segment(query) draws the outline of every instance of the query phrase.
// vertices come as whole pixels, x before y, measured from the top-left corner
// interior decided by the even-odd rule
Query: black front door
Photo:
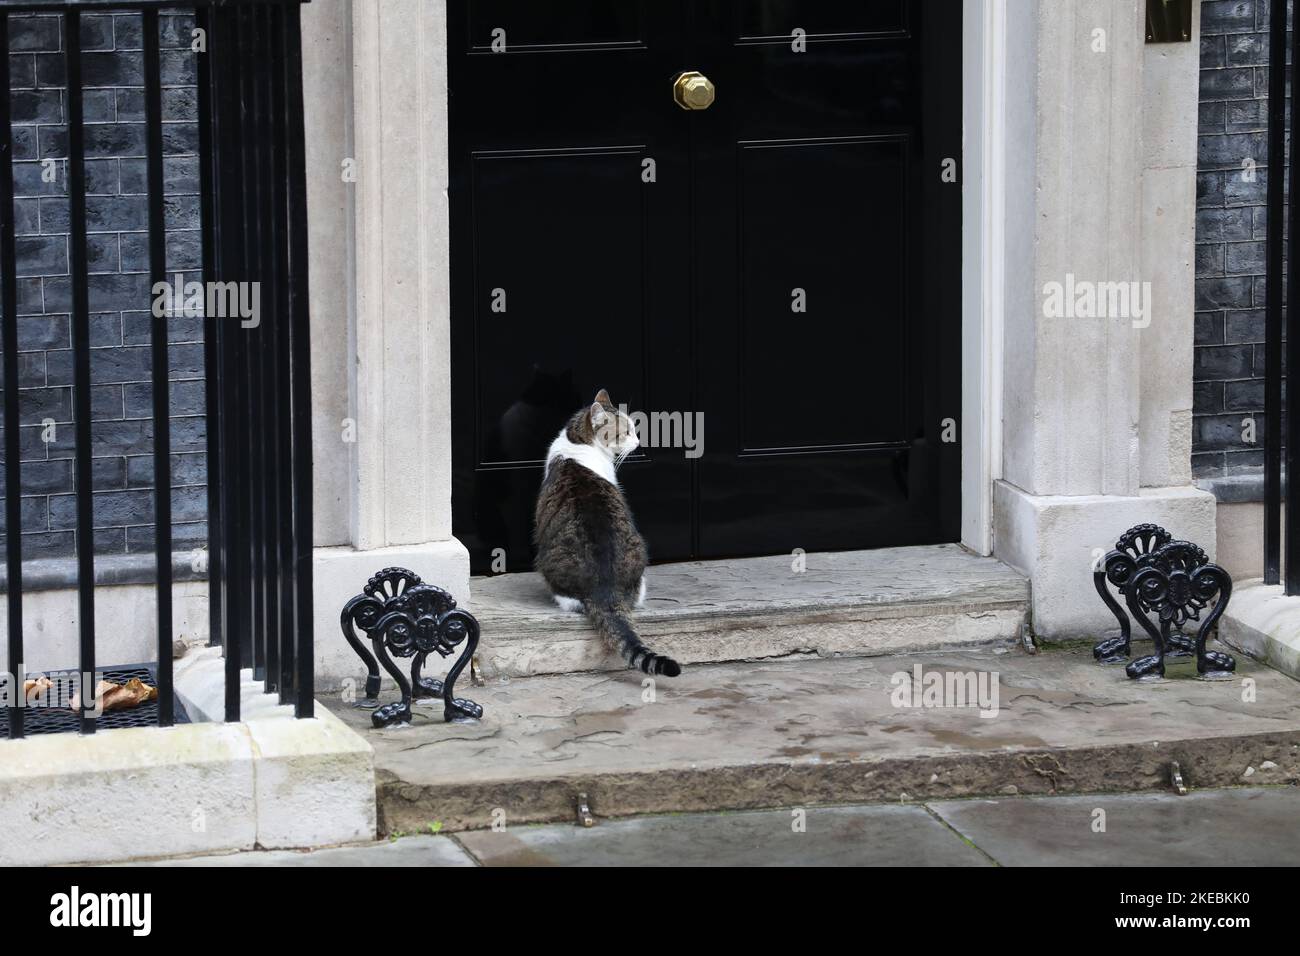
[[[476,570],[526,570],[531,559],[531,512],[547,447],[568,416],[601,388],[645,417],[642,449],[619,472],[655,561],[955,541],[959,534],[960,404],[960,8],[959,4],[753,0],[577,0],[549,3],[456,0],[449,5],[451,155],[454,532],[470,549]],[[712,82],[716,96],[708,108],[685,110],[673,100],[674,78],[696,70]]]

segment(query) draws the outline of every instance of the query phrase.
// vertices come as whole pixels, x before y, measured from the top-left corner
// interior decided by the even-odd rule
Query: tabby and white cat
[[[600,636],[632,666],[646,673],[674,677],[682,670],[675,660],[652,652],[642,643],[630,621],[630,611],[644,601],[647,551],[616,477],[616,468],[639,444],[633,422],[614,406],[603,388],[592,404],[577,411],[549,448],[544,476],[535,511],[536,568],[547,581],[560,608],[585,613]]]

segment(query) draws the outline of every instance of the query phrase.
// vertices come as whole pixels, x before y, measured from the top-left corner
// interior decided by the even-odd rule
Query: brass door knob
[[[687,110],[706,110],[715,100],[715,87],[707,77],[697,71],[686,71],[677,76],[673,85],[673,99],[680,107]]]

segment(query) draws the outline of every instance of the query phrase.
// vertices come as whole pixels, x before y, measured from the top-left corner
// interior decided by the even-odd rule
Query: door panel
[[[678,110],[666,93],[680,52],[680,3],[563,0],[549,4],[474,1],[449,3],[451,149],[453,473],[453,531],[470,549],[474,571],[527,569],[532,562],[531,519],[546,449],[570,415],[603,387],[630,409],[688,407],[688,367],[682,360],[688,285],[679,261],[688,190],[686,147],[673,126]],[[678,449],[646,449],[626,461],[619,472],[644,533],[657,555],[681,556],[690,550],[691,466]],[[492,30],[504,30],[507,53],[491,52]],[[642,162],[649,157],[656,163],[654,182],[644,181]]]
[[[696,240],[709,262],[696,276],[691,294],[699,310],[701,354],[737,358],[709,364],[698,385],[708,419],[706,451],[698,466],[696,557],[885,546],[956,540],[960,446],[942,441],[943,417],[959,418],[959,379],[949,357],[960,350],[960,261],[931,234],[941,212],[959,208],[960,185],[940,182],[942,158],[960,156],[959,38],[942,4],[758,4],[717,1],[701,5],[694,26],[719,95],[713,109],[692,114],[692,169],[697,197]],[[808,34],[803,52],[793,52],[791,32],[798,26]],[[922,285],[947,288],[944,296],[923,298]],[[924,74],[943,76],[933,96]]]
[[[687,459],[682,448],[645,447],[619,473],[655,560],[949,541],[958,538],[960,446],[944,440],[960,420],[960,183],[940,181],[941,162],[960,157],[960,17],[944,4],[791,0],[558,0],[554,3],[454,0],[449,4],[451,151],[454,530],[484,572],[498,549],[513,572],[529,565],[531,515],[546,448],[569,414],[603,386],[633,410],[704,415],[704,457]],[[700,70],[716,85],[716,101],[706,110],[683,111],[671,100],[671,80],[683,70]],[[497,30],[504,31],[507,53],[491,52]],[[496,289],[505,295],[505,312],[493,311]],[[804,33],[803,51],[791,49],[795,29]]]
[[[737,410],[741,454],[907,442],[902,374],[907,362],[904,314],[905,250],[897,239],[905,233],[907,143],[902,137],[880,139],[801,140],[740,143],[737,150],[739,287],[737,297],[740,354]],[[800,387],[795,383],[816,380],[844,384],[847,408],[827,407],[827,399],[836,389]],[[869,354],[877,374],[862,376],[862,361]],[[804,301],[795,312],[795,289]]]

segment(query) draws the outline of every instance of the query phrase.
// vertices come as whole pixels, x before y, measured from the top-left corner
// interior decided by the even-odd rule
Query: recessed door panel
[[[739,413],[741,453],[904,443],[908,439],[902,374],[906,367],[906,246],[901,242],[907,214],[906,139],[898,137],[743,142],[738,149],[739,217]],[[870,355],[873,372],[863,375],[863,357]]]
[[[871,3],[858,0],[734,0],[734,14],[739,39],[748,41],[759,40],[789,43],[797,30],[810,40],[856,38],[877,35],[905,33],[908,3],[904,0],[877,0]]]
[[[492,372],[479,377],[478,411],[479,467],[540,466],[556,432],[584,399],[574,383],[598,381],[609,372],[610,356],[620,357],[619,399],[639,407],[645,396],[645,191],[640,181],[640,146],[475,154],[472,160],[472,203],[474,222],[475,364]]]
[[[642,45],[644,21],[644,0],[481,0],[473,0],[468,9],[468,38],[470,48],[475,51],[492,53],[494,42],[506,51],[561,51]]]

